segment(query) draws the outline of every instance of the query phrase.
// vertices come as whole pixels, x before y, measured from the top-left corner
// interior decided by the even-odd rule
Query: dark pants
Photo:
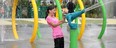
[[[58,38],[54,39],[54,41],[55,45],[54,43],[55,47],[53,48],[64,48],[64,37],[60,38]]]

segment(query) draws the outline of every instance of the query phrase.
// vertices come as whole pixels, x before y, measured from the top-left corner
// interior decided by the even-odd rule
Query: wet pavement
[[[20,40],[19,38],[19,40],[15,40],[12,33],[12,29],[10,25],[0,26],[0,30],[1,28],[0,32],[2,32],[0,35],[0,40],[4,40],[2,41],[4,42],[0,41],[0,48],[54,48],[54,44],[52,36],[52,31],[50,27],[46,24],[39,24],[40,28],[41,36],[41,38],[39,38],[37,37],[34,43],[30,43],[29,40],[30,36],[31,38],[33,26],[32,24],[28,25],[30,24],[21,24],[23,25],[19,24],[21,25],[17,25],[17,31],[19,35]],[[108,25],[106,29],[106,31],[102,39],[101,40],[97,39],[98,36],[101,30],[101,25],[95,24],[87,24],[85,30],[85,32],[81,40],[82,41],[78,41],[78,48],[116,48],[116,37],[115,39],[116,33],[115,33],[116,31],[116,25]],[[69,48],[69,42],[70,44],[69,37],[70,39],[69,35],[69,32],[67,30],[67,24],[65,24],[67,23],[63,24],[62,30],[63,30],[65,42],[65,48]]]

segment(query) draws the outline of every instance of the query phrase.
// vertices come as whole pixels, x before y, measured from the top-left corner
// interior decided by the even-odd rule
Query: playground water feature
[[[10,45],[9,45],[11,42],[8,42],[8,44],[7,43],[5,44],[5,42],[7,42],[7,41],[13,41],[14,43],[13,44],[15,44],[15,45],[13,45],[14,47],[18,48],[19,46],[22,46],[22,48],[24,48],[25,47],[25,45],[20,45],[19,42],[21,42],[22,44],[26,44],[26,46],[27,48],[30,48],[31,46],[30,46],[30,43],[29,44],[27,39],[29,39],[29,36],[31,36],[32,33],[31,33],[31,29],[32,29],[33,25],[30,25],[28,26],[28,25],[25,25],[23,26],[23,25],[17,25],[17,28],[21,28],[17,30],[19,31],[18,33],[19,33],[19,37],[21,37],[21,39],[19,39],[19,41],[17,41],[17,40],[14,39],[13,40],[10,37],[9,33],[7,35],[9,35],[4,38],[8,38],[8,39],[4,40],[5,42],[3,44],[4,47],[7,48],[7,47],[10,47]],[[96,38],[96,41],[95,38],[93,37],[93,40],[89,38],[86,40],[86,36],[85,36],[85,39],[83,39],[82,41],[79,42],[85,42],[83,43],[84,45],[83,46],[84,46],[84,48],[90,48],[93,47],[94,48],[94,47],[97,47],[100,48],[100,44],[99,43],[101,43],[102,42],[102,43],[105,43],[101,41],[101,42],[99,40],[97,40],[97,38]],[[53,48],[53,42],[51,44],[48,44],[49,42],[47,41],[47,43],[46,42],[44,42],[44,39],[47,40],[47,39],[51,39],[49,41],[52,40],[53,41],[52,38],[46,38],[46,39],[44,38],[43,39],[40,39],[40,41],[37,40],[35,42],[38,42],[38,43],[35,43],[35,46],[39,45],[40,46],[40,48]],[[68,40],[69,40],[69,36],[67,35],[66,37],[68,36],[68,38],[66,38],[67,40],[66,40],[66,45],[68,45],[69,42]],[[91,43],[93,43],[92,45],[90,45],[90,47],[86,46],[88,44],[91,42]],[[3,26],[3,29],[6,29],[8,26]],[[95,46],[92,46],[94,43],[93,42],[95,41],[95,42],[97,42],[97,43],[95,44]],[[95,25],[95,27],[92,25],[92,27],[94,27],[94,28],[99,27]],[[46,31],[42,35],[49,31]],[[25,27],[24,26],[26,26],[26,31],[25,31]],[[25,34],[29,34],[29,36],[27,35],[27,36]],[[99,44],[98,46],[96,46],[97,44]],[[4,46],[4,45],[8,45],[8,46]],[[10,28],[10,31],[12,32]],[[8,32],[5,30],[5,32]],[[89,30],[89,31],[92,31],[92,30]],[[93,35],[90,33],[90,35]],[[96,33],[96,35],[99,35]],[[52,34],[49,34],[49,36]],[[31,26],[31,28],[29,26]],[[14,37],[12,36],[12,38]],[[92,40],[93,42],[91,42]],[[31,44],[33,46],[33,44]],[[13,47],[11,47],[11,48],[13,48]],[[42,30],[42,29],[39,29]],[[24,31],[24,32],[21,31]],[[100,32],[100,31],[97,31]],[[26,32],[26,33],[23,33]],[[31,47],[34,48],[34,47]],[[27,30],[29,30],[27,31]],[[95,37],[97,37],[95,36]],[[14,41],[14,40],[16,40]],[[67,46],[66,47],[67,48]],[[93,8],[92,8],[93,9]],[[90,10],[91,10],[91,9]],[[66,27],[66,26],[65,27]],[[91,27],[91,26],[90,26]],[[29,27],[29,28],[28,27]],[[30,28],[30,29],[29,28]],[[44,29],[45,30],[45,29]],[[47,30],[47,29],[46,30]],[[9,31],[9,30],[8,30]],[[95,31],[95,30],[94,30]],[[41,31],[42,32],[42,31]],[[21,32],[22,32],[22,33]],[[85,34],[85,33],[84,33]],[[45,36],[46,36],[46,35]],[[22,37],[21,36],[22,36]],[[52,36],[51,36],[52,37]],[[42,41],[43,41],[43,42]],[[90,42],[89,41],[90,41]],[[98,42],[97,42],[98,41]],[[41,43],[42,42],[42,43]],[[44,43],[43,43],[44,42]],[[89,43],[88,43],[89,42]],[[98,43],[99,42],[99,43]],[[39,44],[40,43],[40,44]],[[51,45],[52,44],[52,45]],[[12,46],[12,45],[11,46]],[[46,45],[46,46],[45,46]],[[16,47],[17,46],[17,47]],[[99,46],[99,47],[98,46]],[[82,47],[81,47],[82,48]],[[108,48],[109,48],[109,47]]]

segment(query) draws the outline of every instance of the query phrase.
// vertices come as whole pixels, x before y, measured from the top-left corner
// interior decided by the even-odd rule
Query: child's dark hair
[[[51,5],[53,6],[48,6],[47,11],[46,9],[46,14],[45,19],[46,19],[49,13],[49,10],[51,10],[57,7],[55,6]]]

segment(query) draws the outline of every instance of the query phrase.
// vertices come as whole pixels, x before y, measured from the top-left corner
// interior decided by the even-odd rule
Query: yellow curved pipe
[[[16,7],[18,3],[18,0],[13,0],[13,4],[12,11],[12,28],[13,34],[15,38],[15,39],[19,39],[18,34],[16,30],[16,18],[15,20],[16,14]]]
[[[86,13],[82,14],[82,24],[80,29],[80,33],[78,37],[78,41],[79,40],[81,39],[85,29],[86,19],[85,14]],[[80,6],[80,9],[83,10],[84,8],[84,6],[82,0],[77,0]]]
[[[59,19],[58,14],[58,9],[56,7],[56,18]]]
[[[30,40],[30,42],[34,42],[34,41],[36,37],[38,26],[38,14],[37,5],[35,0],[31,0],[34,12],[34,26],[32,36]]]

